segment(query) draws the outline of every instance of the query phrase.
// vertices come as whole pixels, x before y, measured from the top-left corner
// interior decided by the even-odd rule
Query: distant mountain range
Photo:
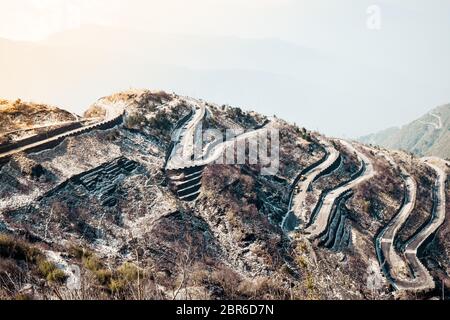
[[[443,100],[431,86],[420,83],[420,79],[404,79],[401,70],[393,70],[340,56],[333,53],[310,48],[273,38],[248,39],[223,36],[199,36],[150,33],[94,26],[83,26],[79,29],[55,34],[44,41],[32,43],[12,41],[0,39],[0,69],[3,75],[0,79],[0,96],[13,101],[18,98],[29,101],[50,103],[80,114],[97,97],[132,88],[157,88],[190,96],[200,96],[210,101],[237,106],[245,110],[254,110],[267,115],[276,115],[308,128],[334,136],[347,137],[356,137],[387,127],[401,119],[411,110],[404,106],[413,106],[415,111],[422,106],[417,97],[409,95],[411,89],[439,101]],[[408,92],[396,84],[408,82]],[[383,95],[378,94],[374,86],[383,91]],[[395,72],[386,79],[386,73]],[[383,116],[389,111],[389,119]],[[352,117],[342,117],[343,113]],[[364,113],[360,108],[363,104]]]
[[[360,138],[359,141],[368,144],[380,145],[388,148],[405,150],[416,154],[420,156],[435,156],[448,159],[450,156],[450,103],[436,108],[422,117],[400,128],[396,127],[390,128],[383,131]]]

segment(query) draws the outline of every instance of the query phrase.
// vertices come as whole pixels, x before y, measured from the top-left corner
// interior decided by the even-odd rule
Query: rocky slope
[[[437,173],[420,160],[407,154],[324,137],[275,118],[271,118],[227,106],[220,106],[171,94],[141,90],[120,93],[100,100],[85,114],[91,117],[108,115],[110,107],[124,106],[122,122],[111,128],[95,129],[65,138],[60,143],[35,152],[13,154],[0,164],[0,298],[75,299],[196,299],[364,299],[431,298],[449,290],[449,264],[448,219],[422,248],[419,257],[436,282],[432,288],[415,290],[413,274],[405,274],[401,281],[412,283],[411,290],[395,290],[395,280],[388,274],[397,268],[389,259],[383,260],[377,253],[376,238],[404,205],[405,183],[399,165],[412,175],[419,186],[417,206],[410,218],[397,233],[395,250],[401,255],[405,244],[438,214],[436,196],[441,186],[437,184]],[[172,139],[174,129],[198,125],[195,113],[203,108],[207,111],[200,121],[204,128],[256,130],[262,128],[279,130],[280,167],[275,175],[261,175],[261,165],[252,164],[247,160],[242,165],[208,164],[201,168],[201,191],[194,201],[182,201],[172,184],[173,174],[164,169],[177,142]],[[303,231],[314,223],[314,212],[322,199],[339,187],[349,185],[349,190],[331,204],[326,232],[315,238],[310,237]],[[328,148],[335,148],[339,154],[337,162],[319,174],[304,194],[296,187],[308,172],[329,155]],[[292,211],[292,199],[304,196],[301,212]],[[288,211],[292,217],[294,228],[281,228]],[[373,175],[361,180],[368,172],[364,160],[373,168]],[[449,164],[436,160],[448,176]],[[70,273],[79,268],[80,276]],[[449,211],[447,202],[445,212],[448,218]]]
[[[436,108],[426,115],[415,121],[400,128],[390,128],[381,132],[363,137],[359,139],[362,143],[380,145],[392,149],[399,149],[411,152],[419,156],[435,156],[448,159],[450,158],[450,104]]]

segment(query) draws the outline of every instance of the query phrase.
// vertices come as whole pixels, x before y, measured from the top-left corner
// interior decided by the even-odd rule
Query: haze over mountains
[[[387,70],[383,67],[352,61],[350,59],[275,39],[242,39],[234,37],[171,35],[165,35],[93,26],[86,26],[79,29],[56,34],[39,43],[19,43],[0,39],[0,67],[5,76],[0,79],[1,96],[10,99],[19,98],[50,103],[81,113],[97,97],[133,87],[152,87],[194,96],[200,96],[220,104],[230,104],[285,118],[300,125],[336,136],[355,137],[406,121],[418,116],[417,111],[429,104],[421,100],[440,101],[441,97],[436,94],[436,86],[426,86],[427,80],[420,78],[410,78],[406,84],[401,65],[398,70]],[[422,99],[410,95],[410,91],[420,92]]]
[[[434,109],[422,117],[408,124],[401,127],[395,127],[387,129],[377,133],[360,138],[359,140],[364,143],[380,145],[392,149],[400,149],[412,152],[420,156],[435,156],[443,158],[450,158],[450,105],[445,105]]]

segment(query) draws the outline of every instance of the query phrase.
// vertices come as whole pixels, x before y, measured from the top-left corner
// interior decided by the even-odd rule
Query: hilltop
[[[21,101],[20,99],[14,101],[2,100],[0,98],[0,139],[11,138],[19,138],[21,133],[28,130],[27,134],[34,133],[36,128],[56,123],[73,121],[77,120],[77,116],[59,108],[43,104],[39,104]]]

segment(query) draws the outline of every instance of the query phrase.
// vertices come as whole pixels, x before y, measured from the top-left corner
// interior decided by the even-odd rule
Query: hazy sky
[[[274,38],[283,40],[349,61],[349,74],[357,72],[362,65],[384,71],[386,80],[360,88],[354,79],[348,80],[345,74],[333,76],[335,81],[346,83],[350,93],[353,86],[360,96],[370,91],[367,100],[379,95],[384,104],[400,108],[391,121],[379,125],[380,129],[389,124],[401,124],[414,118],[435,106],[450,102],[450,0],[368,0],[171,0],[0,0],[0,37],[16,40],[39,41],[54,33],[91,24],[161,33],[219,36],[233,36],[243,38]],[[352,110],[364,113],[366,107],[360,98]],[[391,79],[395,79],[397,96],[391,95]],[[403,102],[401,97],[409,95],[409,100]],[[331,132],[345,132],[342,128]],[[375,103],[366,106],[374,109]],[[365,133],[362,127],[357,132]]]

